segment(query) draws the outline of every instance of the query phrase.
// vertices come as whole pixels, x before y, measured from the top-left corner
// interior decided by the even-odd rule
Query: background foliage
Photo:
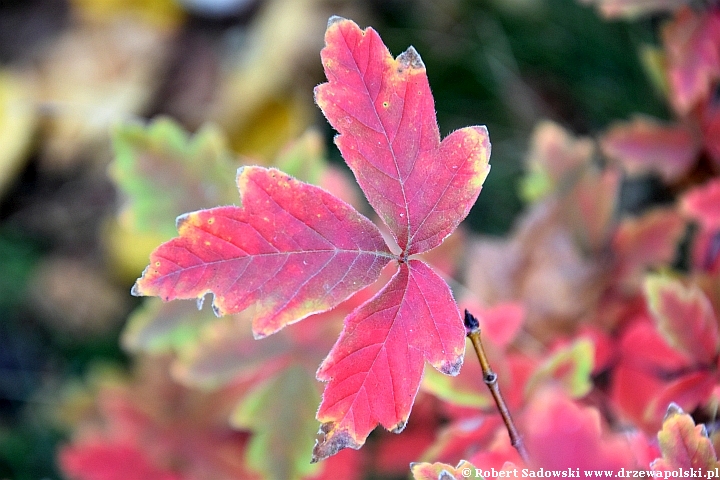
[[[97,419],[163,445],[159,458],[189,449],[199,453],[190,463],[206,474],[251,476],[323,475],[300,462],[271,465],[262,456],[274,438],[257,420],[273,383],[288,389],[287,396],[309,399],[284,417],[299,424],[292,431],[313,431],[317,395],[311,378],[340,327],[336,318],[315,336],[294,332],[272,344],[255,345],[234,327],[244,319],[214,320],[182,305],[175,313],[128,295],[154,246],[173,235],[176,214],[235,201],[234,170],[241,164],[273,165],[362,205],[361,195],[351,188],[328,126],[313,103],[312,88],[323,80],[319,56],[327,17],[336,13],[377,29],[394,55],[414,44],[426,64],[442,135],[469,124],[487,124],[493,146],[492,171],[461,235],[445,252],[432,252],[436,267],[456,279],[456,293],[485,314],[489,331],[498,312],[493,366],[515,381],[505,386],[515,409],[529,404],[527,415],[567,407],[570,399],[531,394],[560,378],[569,397],[613,411],[605,420],[613,429],[633,425],[652,438],[658,432],[667,399],[655,378],[644,378],[629,361],[638,342],[658,341],[658,332],[672,332],[672,321],[660,322],[660,328],[632,325],[627,313],[598,318],[599,305],[625,311],[644,309],[643,276],[647,269],[709,271],[709,285],[717,285],[715,222],[685,193],[715,175],[713,134],[700,112],[678,109],[656,60],[664,25],[673,15],[661,10],[630,20],[604,19],[594,7],[567,0],[459,1],[250,0],[218,12],[221,2],[158,0],[113,1],[12,0],[0,3],[0,381],[0,479],[60,478],[57,448],[72,441],[99,456],[104,443],[93,444]],[[364,454],[335,463],[349,468],[346,478],[363,471],[370,478],[406,478],[410,461],[441,460],[454,465],[472,451],[453,449],[459,422],[490,410],[487,395],[469,379],[448,385],[428,374],[424,396],[419,399],[407,430],[400,437],[377,432]],[[622,132],[612,137],[608,128],[638,112],[681,127],[673,171],[623,160]],[[699,422],[713,419],[712,375],[693,376],[680,388]],[[697,373],[714,361],[717,345],[708,346],[706,358],[688,358],[681,342],[669,345],[667,370]],[[463,443],[488,449],[497,426],[488,421],[486,430],[464,432]],[[595,208],[585,224],[567,207],[538,207],[549,197]],[[60,455],[66,474],[83,478],[82,448]],[[677,208],[621,224],[623,214],[643,214],[659,204]],[[150,465],[136,478],[185,478]],[[648,399],[624,393],[624,385],[647,380]],[[138,438],[112,438],[133,460]],[[590,168],[587,176],[567,180],[563,164]],[[228,425],[206,413],[209,403],[233,422]],[[184,406],[173,412],[188,423],[165,417],[165,403]],[[233,448],[250,451],[246,465],[233,461]],[[650,286],[655,297],[670,280],[663,276]],[[568,357],[574,374],[557,374]],[[252,355],[237,356],[238,345],[251,349]],[[719,81],[711,75],[710,100]],[[297,383],[282,379],[290,370]],[[570,418],[585,419],[580,408]],[[148,127],[139,122],[160,117]],[[720,36],[708,40],[717,49]],[[255,374],[263,358],[264,374]]]

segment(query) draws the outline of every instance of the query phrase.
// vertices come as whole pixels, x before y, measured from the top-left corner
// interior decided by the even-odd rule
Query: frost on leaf
[[[194,212],[177,218],[179,236],[163,244],[152,253],[149,265],[132,290],[135,295],[157,295],[166,301],[178,298],[200,298],[211,291],[215,296],[212,306],[218,314],[236,313],[252,306],[254,310],[253,330],[256,336],[263,337],[311,314],[330,309],[354,293],[377,279],[390,254],[380,233],[372,223],[351,207],[321,189],[298,181],[276,170],[259,167],[247,167],[240,170],[237,178],[242,200],[242,207],[228,206]]]

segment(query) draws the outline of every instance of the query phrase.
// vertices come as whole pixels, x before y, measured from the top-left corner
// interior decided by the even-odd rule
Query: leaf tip
[[[676,415],[682,415],[685,413],[681,407],[677,404],[673,402],[671,402],[668,406],[665,416],[663,421],[667,420],[672,417]]]
[[[185,214],[180,215],[176,218],[175,225],[177,230],[180,231],[181,227],[189,220],[189,213],[185,213]]]
[[[328,30],[332,25],[343,21],[346,20],[345,18],[337,15],[332,15],[328,20],[327,26]]]
[[[403,419],[394,427],[390,429],[391,432],[397,434],[401,433],[406,427],[408,422],[407,423],[407,419]]]
[[[419,54],[413,46],[410,46],[409,48],[398,56],[397,59],[401,66],[405,68],[416,69],[425,69],[425,66]]]

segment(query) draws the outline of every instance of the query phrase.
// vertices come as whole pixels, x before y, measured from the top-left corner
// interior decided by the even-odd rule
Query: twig
[[[471,314],[468,310],[465,310],[465,315],[464,322],[467,334],[473,345],[482,369],[484,383],[488,386],[507,429],[512,445],[518,452],[520,456],[526,463],[530,460],[523,441],[513,421],[509,410],[501,393],[498,383],[498,376],[491,368],[481,341],[481,332],[478,319]]]

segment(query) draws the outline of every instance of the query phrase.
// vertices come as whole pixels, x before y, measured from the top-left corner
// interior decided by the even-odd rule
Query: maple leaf
[[[438,246],[464,219],[479,194],[489,170],[490,143],[485,127],[469,127],[454,132],[441,142],[424,65],[413,47],[394,59],[373,29],[361,30],[355,23],[335,16],[329,20],[322,57],[329,82],[316,87],[315,100],[339,134],[335,141],[371,205],[388,227],[401,251],[394,255],[386,245],[378,228],[353,208],[320,188],[308,185],[272,169],[248,166],[237,173],[242,205],[198,211],[177,218],[179,236],[155,249],[149,266],[132,290],[135,295],[158,295],[165,301],[177,298],[201,298],[208,292],[214,293],[213,307],[218,315],[248,310],[253,317],[253,333],[260,338],[310,315],[328,310],[377,279],[384,265],[396,260],[399,271],[374,297],[350,313],[338,341],[317,372],[318,379],[328,382],[317,415],[323,437],[313,450],[313,461],[324,459],[346,447],[359,448],[377,424],[398,432],[404,428],[419,387],[425,360],[445,374],[458,374],[464,354],[465,329],[448,284],[423,261],[410,257]]]
[[[676,405],[672,404],[669,408],[661,430],[658,434],[658,439],[662,456],[650,464],[653,470],[659,472],[676,470],[680,468],[691,469],[700,469],[704,472],[713,471],[720,466],[714,449],[704,425],[696,425],[691,417]]]

